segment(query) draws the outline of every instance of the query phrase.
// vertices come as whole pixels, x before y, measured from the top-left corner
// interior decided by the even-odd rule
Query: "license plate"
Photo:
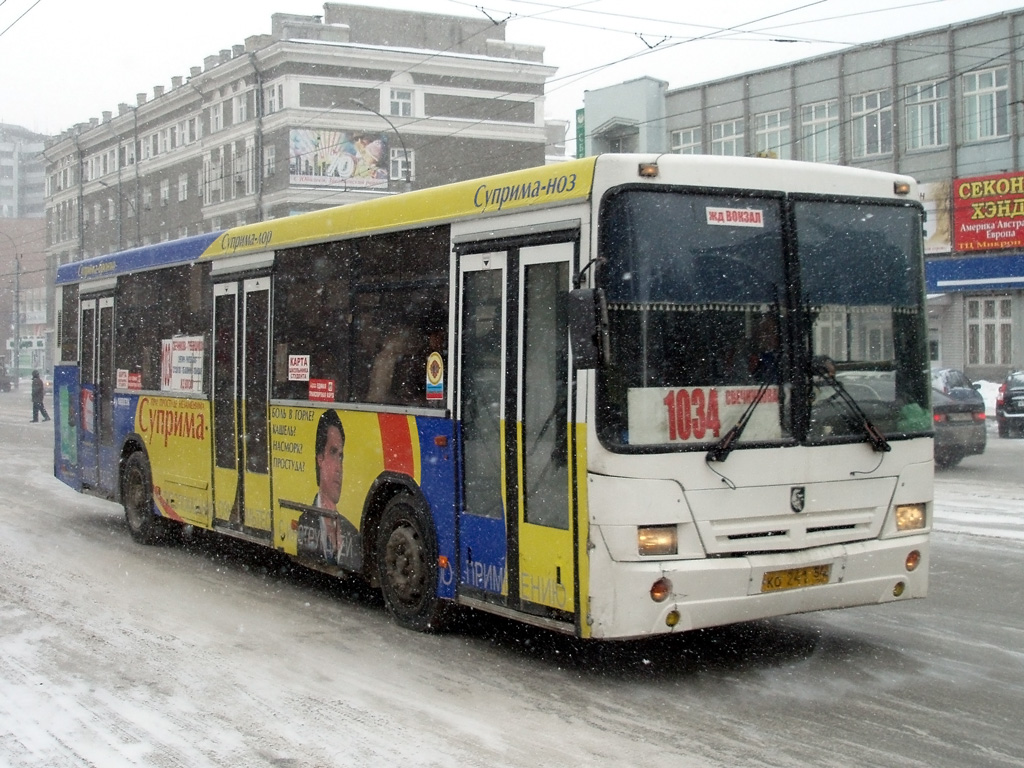
[[[829,582],[831,570],[831,564],[826,564],[799,568],[767,572],[762,577],[761,593],[771,592],[825,584]]]
[[[969,413],[950,413],[947,418],[951,421],[973,421],[973,416]]]

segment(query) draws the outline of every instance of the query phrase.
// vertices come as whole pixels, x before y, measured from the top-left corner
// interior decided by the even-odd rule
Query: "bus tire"
[[[141,451],[136,451],[127,458],[122,471],[121,496],[126,520],[132,539],[143,544],[151,544],[160,540],[162,531],[161,520],[154,512],[153,505],[151,471],[147,460]]]
[[[438,560],[436,540],[432,524],[423,504],[410,494],[400,493],[388,502],[382,515],[376,538],[376,559],[379,581],[387,609],[397,623],[406,628],[421,632],[436,631],[444,627],[448,604],[437,595],[438,579]]]

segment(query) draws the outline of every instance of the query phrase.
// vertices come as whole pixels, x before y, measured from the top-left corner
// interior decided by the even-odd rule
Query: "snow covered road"
[[[36,768],[150,766],[297,768],[328,766],[754,766],[1021,766],[1024,744],[1018,721],[1024,698],[1023,544],[1024,493],[1009,478],[1004,486],[938,477],[932,591],[928,600],[759,622],[650,643],[587,645],[487,617],[449,635],[420,635],[395,628],[373,593],[306,572],[265,551],[206,535],[177,547],[140,547],[129,538],[119,506],[72,492],[51,477],[51,425],[28,423],[27,394],[0,395],[0,448],[5,458],[0,494],[0,768]]]

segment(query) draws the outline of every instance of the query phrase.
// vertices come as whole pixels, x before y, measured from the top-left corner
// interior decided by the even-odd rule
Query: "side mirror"
[[[608,331],[608,315],[607,304],[603,290],[597,289],[576,289],[569,292],[568,316],[570,340],[574,369],[596,368],[606,365],[610,362],[610,347]]]

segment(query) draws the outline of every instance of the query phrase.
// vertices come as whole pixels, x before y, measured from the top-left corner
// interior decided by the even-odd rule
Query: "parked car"
[[[932,370],[932,383],[933,389],[937,390],[951,398],[968,402],[983,402],[983,398],[979,391],[979,385],[974,383],[960,370],[948,368]]]
[[[955,399],[934,388],[932,394],[932,405],[935,437],[934,442],[934,458],[936,466],[942,468],[954,466],[967,456],[983,454],[986,446],[986,423],[985,404],[980,395],[976,401]]]
[[[997,394],[995,406],[998,434],[1000,438],[1010,437],[1012,433],[1024,437],[1024,371],[1016,371],[1008,374],[1006,378],[1000,386]]]

